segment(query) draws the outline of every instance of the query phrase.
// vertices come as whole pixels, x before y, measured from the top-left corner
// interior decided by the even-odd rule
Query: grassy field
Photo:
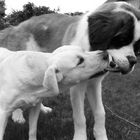
[[[106,123],[107,133],[110,140],[140,140],[140,58],[134,72],[128,75],[124,76],[117,74],[110,74],[105,79],[103,83],[103,101],[105,106],[106,112]],[[53,108],[53,112],[49,114],[45,115],[41,113],[39,118],[38,127],[38,140],[72,140],[73,132],[72,110],[70,104],[69,95],[60,95],[60,96],[53,98],[45,100],[44,104]],[[6,129],[4,140],[28,140],[28,120],[24,125],[13,123],[11,119],[9,119],[8,125]],[[95,140],[92,133],[92,129],[94,122],[92,117],[90,108],[86,99],[85,108],[86,115],[87,121],[87,126],[88,140]],[[24,113],[27,121],[28,119],[28,111]]]

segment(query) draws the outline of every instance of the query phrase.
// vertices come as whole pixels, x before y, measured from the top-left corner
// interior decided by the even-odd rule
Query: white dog
[[[109,3],[104,4],[96,10],[80,16],[70,16],[59,14],[51,14],[43,15],[31,18],[15,27],[11,27],[6,29],[1,32],[0,37],[0,46],[3,46],[11,50],[17,51],[18,50],[30,50],[47,52],[51,52],[60,46],[65,45],[77,45],[86,51],[91,51],[104,50],[108,52],[111,56],[118,67],[112,70],[112,71],[124,74],[126,74],[132,71],[136,62],[136,55],[138,51],[140,42],[140,11],[134,7],[124,2],[113,2]],[[85,91],[92,110],[95,122],[93,131],[96,140],[107,140],[105,125],[105,112],[104,107],[102,101],[101,86],[102,81],[105,76],[105,72],[102,72],[98,77],[72,87],[70,90],[71,94],[71,99],[73,111],[74,125],[74,135],[73,140],[87,140],[86,127],[86,121],[84,113],[84,107]],[[92,62],[95,63],[95,61]]]
[[[100,73],[105,71],[110,66],[108,53],[104,51],[82,52],[82,49],[80,47],[72,46],[63,46],[58,49],[52,53],[47,53],[27,51],[21,51],[13,52],[8,50],[4,48],[0,48],[0,140],[2,140],[8,117],[15,109],[20,108],[26,108],[31,107],[30,111],[29,120],[30,128],[29,135],[30,139],[35,140],[36,138],[36,127],[39,113],[40,109],[40,105],[42,98],[54,96],[59,94],[59,93],[72,86],[90,78],[91,77],[95,77]]]

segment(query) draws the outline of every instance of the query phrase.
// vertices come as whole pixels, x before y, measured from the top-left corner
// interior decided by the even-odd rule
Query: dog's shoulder
[[[20,51],[19,54],[20,52],[19,56],[20,54],[23,55],[22,61],[24,61],[24,63],[26,66],[27,67],[32,70],[40,68],[40,69],[43,68],[47,67],[48,64],[47,63],[48,59],[52,56],[51,55],[50,53],[37,52],[29,51]]]

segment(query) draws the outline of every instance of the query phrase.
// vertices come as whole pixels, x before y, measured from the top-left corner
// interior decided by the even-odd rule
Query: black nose
[[[116,66],[116,65],[112,60],[109,64],[111,68],[115,68]]]
[[[109,60],[109,56],[106,50],[105,52],[104,50],[103,55],[103,60]]]
[[[134,66],[137,62],[137,61],[136,57],[132,56],[127,56],[127,58],[130,64],[130,66]]]

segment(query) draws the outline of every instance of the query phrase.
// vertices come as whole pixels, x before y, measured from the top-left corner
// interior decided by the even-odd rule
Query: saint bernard
[[[89,12],[84,15],[71,17],[66,15],[58,14],[51,14],[34,17],[22,23],[15,27],[11,27],[6,29],[1,32],[0,37],[0,44],[5,47],[11,50],[17,51],[18,50],[30,50],[47,52],[51,52],[58,47],[62,45],[76,45],[80,47],[85,51],[89,51],[104,50],[108,52],[111,56],[114,63],[118,67],[108,69],[109,71],[121,73],[126,74],[132,71],[136,62],[137,62],[136,55],[138,51],[140,42],[140,11],[135,8],[127,3],[123,2],[109,2],[111,3],[106,3],[101,6],[93,12]],[[84,105],[85,93],[87,90],[87,97],[92,110],[95,122],[93,132],[96,140],[107,140],[105,125],[105,113],[102,101],[101,89],[102,81],[107,73],[102,71],[97,77],[75,86],[70,89],[71,99],[73,111],[74,127],[75,131],[74,135],[73,140],[87,140],[86,127],[86,122],[84,112]],[[33,135],[36,135],[36,130],[35,125],[30,125],[29,140],[31,140]]]

